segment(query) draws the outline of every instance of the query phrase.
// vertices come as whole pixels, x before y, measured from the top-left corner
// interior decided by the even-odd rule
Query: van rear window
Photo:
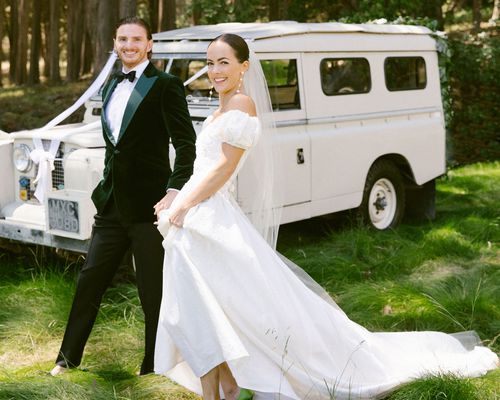
[[[265,77],[267,82],[273,108],[275,111],[295,109],[300,109],[300,95],[298,87],[297,68],[297,61],[294,59],[277,59],[273,60],[261,60],[261,63]]]
[[[384,67],[386,86],[389,91],[396,91],[411,90],[424,89],[427,83],[426,72],[426,67],[425,60],[421,57],[389,57],[385,59]]]
[[[363,58],[328,58],[322,60],[320,64],[321,81],[322,89],[325,95],[329,96],[365,93],[369,92],[371,88],[371,80],[369,63],[367,59]]]

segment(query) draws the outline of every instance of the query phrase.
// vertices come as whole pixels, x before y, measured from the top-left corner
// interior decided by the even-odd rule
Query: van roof
[[[316,33],[355,33],[419,35],[428,35],[432,33],[430,29],[421,26],[403,25],[379,24],[349,24],[333,22],[329,23],[301,23],[293,21],[276,21],[267,23],[222,23],[214,25],[200,25],[157,33],[152,35],[155,42],[188,40],[191,41],[199,41],[210,40],[223,33],[232,33],[237,34],[248,40],[258,40],[278,37]]]

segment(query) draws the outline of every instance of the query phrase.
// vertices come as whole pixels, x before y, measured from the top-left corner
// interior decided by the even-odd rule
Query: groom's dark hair
[[[139,17],[135,16],[130,16],[128,17],[122,18],[117,24],[115,28],[114,35],[113,37],[116,38],[116,33],[119,27],[120,27],[124,25],[132,24],[141,26],[146,31],[146,35],[148,40],[152,40],[152,36],[151,29],[148,23],[143,19]],[[148,58],[151,58],[152,54],[151,50],[149,53],[148,51]]]
[[[213,39],[209,46],[214,42],[221,41],[229,45],[234,51],[236,57],[240,63],[249,60],[249,48],[245,40],[241,36],[234,34],[228,33],[220,35]]]

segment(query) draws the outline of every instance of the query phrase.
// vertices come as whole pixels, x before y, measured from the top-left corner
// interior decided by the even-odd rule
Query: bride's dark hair
[[[234,50],[236,57],[240,63],[249,60],[249,48],[246,42],[243,38],[238,35],[229,33],[226,33],[218,36],[210,42],[209,47],[213,42],[221,41],[227,44]]]

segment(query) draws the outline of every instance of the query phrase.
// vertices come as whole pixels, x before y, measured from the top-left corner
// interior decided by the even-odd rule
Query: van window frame
[[[369,59],[365,57],[359,56],[361,57],[330,57],[322,58],[319,63],[320,81],[322,91],[324,95],[329,97],[338,96],[353,95],[366,94],[371,92],[373,87],[372,82],[371,65]],[[368,87],[366,91],[362,91],[346,92],[342,93],[338,92],[334,93],[327,93],[324,86],[323,79],[324,75],[322,73],[322,64],[327,61],[336,61],[339,60],[364,60],[366,63],[368,75]]]
[[[289,62],[288,67],[291,61],[295,61],[295,68],[296,88],[298,96],[298,104],[294,103],[299,107],[283,108],[275,108],[273,105],[273,113],[280,113],[290,111],[298,111],[303,110],[303,103],[302,98],[303,94],[301,90],[300,80],[299,73],[299,64],[300,60],[299,57],[286,57],[288,56],[280,57],[275,57],[269,58],[265,56],[267,55],[262,55],[262,58],[259,58],[259,63],[260,61],[262,67],[262,62],[285,61]],[[269,93],[272,100],[271,91],[266,77],[266,82]]]
[[[390,92],[400,92],[409,91],[424,90],[427,88],[428,82],[427,63],[424,57],[420,55],[407,55],[403,56],[389,56],[384,59],[384,76],[385,88]],[[425,79],[423,87],[402,88],[396,89],[390,89],[388,85],[387,70],[387,62],[392,59],[420,59],[423,61],[424,65]]]

